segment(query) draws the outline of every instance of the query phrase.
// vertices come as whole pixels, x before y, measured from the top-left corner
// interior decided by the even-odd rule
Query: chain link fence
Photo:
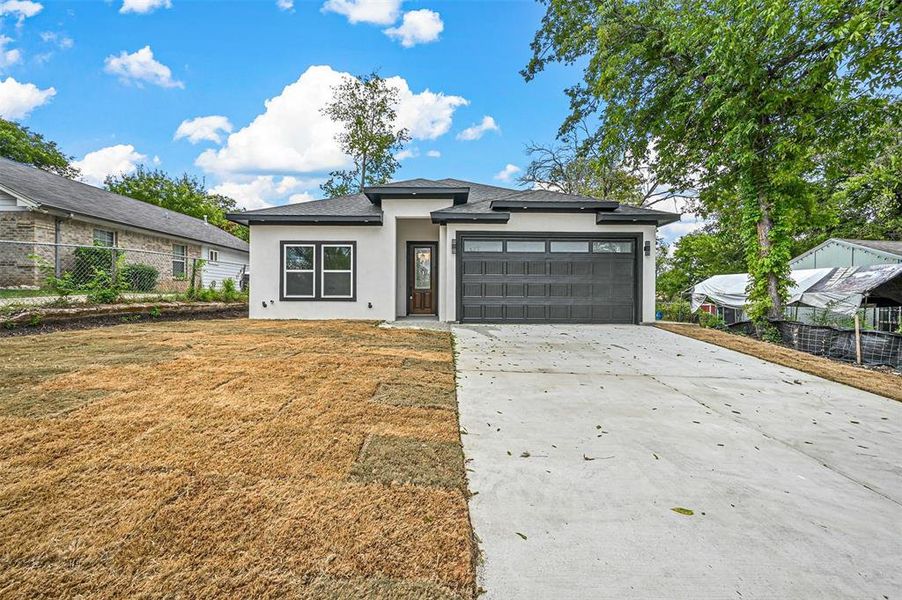
[[[185,253],[177,254],[130,248],[23,242],[0,240],[0,299],[52,296],[68,296],[89,295],[101,289],[115,289],[126,295],[159,294],[185,294],[197,289],[221,287],[227,279],[231,279],[237,289],[244,289],[248,268],[247,264],[224,261],[209,262]]]

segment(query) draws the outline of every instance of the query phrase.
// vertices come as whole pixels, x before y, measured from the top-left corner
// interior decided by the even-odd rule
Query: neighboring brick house
[[[202,220],[65,178],[27,165],[0,158],[0,288],[40,286],[41,273],[32,255],[40,256],[60,273],[72,268],[75,246],[100,245],[126,249],[126,261],[139,262],[153,256],[163,279],[178,280],[186,278],[192,259],[204,259],[202,278],[205,285],[228,278],[239,279],[248,260],[248,243]]]

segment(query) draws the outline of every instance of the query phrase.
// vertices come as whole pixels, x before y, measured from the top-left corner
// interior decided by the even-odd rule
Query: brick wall
[[[0,287],[40,287],[42,276],[33,259],[27,257],[33,254],[39,255],[52,265],[58,259],[61,273],[72,269],[75,263],[75,248],[55,247],[55,217],[29,211],[0,212],[0,240],[10,240],[26,242],[22,244],[0,244]],[[167,282],[167,290],[180,291],[187,288],[188,282],[178,281],[173,272],[173,264],[170,256],[173,252],[174,240],[160,236],[124,230],[113,225],[98,225],[74,219],[61,219],[59,244],[78,246],[93,246],[94,230],[99,229],[116,232],[118,248],[126,248],[126,264],[148,263],[159,271],[161,282]],[[181,243],[187,247],[186,273],[190,276],[192,258],[201,258],[201,244]]]

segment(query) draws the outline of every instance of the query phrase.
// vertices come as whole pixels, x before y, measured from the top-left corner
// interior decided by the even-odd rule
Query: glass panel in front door
[[[432,251],[432,247],[416,247],[414,256],[415,268],[414,287],[418,290],[426,290],[431,289]]]

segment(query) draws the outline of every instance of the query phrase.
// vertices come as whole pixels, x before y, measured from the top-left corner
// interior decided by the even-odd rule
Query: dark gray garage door
[[[505,236],[490,237],[462,235],[459,239],[458,274],[459,313],[461,322],[521,322],[580,323],[636,323],[638,313],[636,238],[523,237]]]

